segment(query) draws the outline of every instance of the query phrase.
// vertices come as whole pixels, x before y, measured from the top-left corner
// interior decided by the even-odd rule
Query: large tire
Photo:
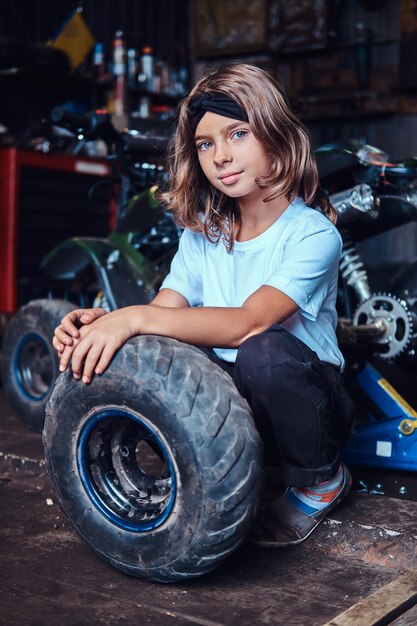
[[[44,435],[47,468],[59,501],[78,533],[89,543],[99,556],[124,573],[161,582],[167,582],[201,575],[213,569],[241,544],[247,534],[254,516],[261,485],[261,442],[248,405],[238,392],[230,377],[196,348],[168,338],[144,335],[130,340],[117,354],[106,373],[86,386],[66,373],[59,377],[47,408]]]
[[[53,389],[55,381],[59,373],[59,362],[56,351],[52,347],[52,338],[54,329],[65,315],[75,308],[74,304],[61,300],[40,299],[31,301],[17,312],[8,326],[4,336],[2,348],[2,373],[3,385],[12,405],[18,416],[28,428],[38,432],[42,431],[45,415],[45,408]]]

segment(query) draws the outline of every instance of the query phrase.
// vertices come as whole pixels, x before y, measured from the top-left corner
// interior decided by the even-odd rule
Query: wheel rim
[[[168,447],[162,436],[148,420],[138,413],[118,408],[113,408],[98,411],[91,415],[80,433],[77,448],[77,460],[81,481],[88,496],[93,503],[111,522],[124,529],[141,532],[158,527],[168,518],[174,505],[176,490],[176,477],[173,460]]]
[[[30,399],[34,401],[41,401],[51,392],[54,380],[54,358],[50,347],[47,341],[40,335],[36,333],[28,333],[20,342],[17,347],[14,362],[14,368],[18,384],[22,392]]]

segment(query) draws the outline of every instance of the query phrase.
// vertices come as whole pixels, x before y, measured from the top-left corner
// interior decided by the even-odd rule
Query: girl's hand
[[[61,320],[61,324],[55,328],[52,342],[53,346],[57,351],[60,358],[66,346],[71,346],[75,347],[74,340],[80,338],[79,327],[90,324],[107,313],[102,308],[92,308],[90,309],[77,309],[69,313]]]
[[[94,373],[101,374],[108,366],[116,351],[131,337],[137,333],[134,323],[134,314],[131,309],[120,309],[106,315],[101,315],[90,324],[82,326],[78,331],[79,338],[72,336],[72,344],[65,346],[60,358],[60,371],[65,371],[70,361],[73,374],[76,379],[82,378],[84,383],[89,383]]]

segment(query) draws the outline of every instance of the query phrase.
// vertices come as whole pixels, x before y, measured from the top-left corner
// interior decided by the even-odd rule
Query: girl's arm
[[[52,342],[54,347],[58,352],[60,357],[66,346],[70,346],[74,345],[74,339],[80,339],[80,332],[79,330],[81,326],[90,324],[107,313],[102,308],[92,308],[90,309],[76,309],[67,314],[62,320],[60,325],[55,328]],[[170,289],[162,289],[153,300],[150,304],[165,307],[174,308],[189,307],[188,302],[182,295]],[[68,349],[67,356],[70,353]]]
[[[164,307],[157,309],[152,305],[146,306],[131,307],[130,320],[132,334],[158,334],[172,337],[191,344],[207,346],[231,348],[238,348],[244,340],[269,328],[273,323],[282,322],[295,312],[298,308],[294,301],[281,291],[269,286],[263,286],[248,298],[241,307],[228,308],[224,307],[202,307],[184,308],[172,311]]]
[[[164,288],[160,290],[156,296],[149,305],[172,308],[180,308],[189,307],[189,304],[185,297],[175,291],[171,289]]]
[[[94,373],[99,374],[105,370],[114,354],[130,337],[140,334],[152,334],[168,336],[191,344],[218,347],[237,348],[246,339],[267,329],[274,323],[280,323],[296,312],[298,308],[297,304],[284,293],[270,286],[263,286],[248,298],[241,307],[230,308],[212,307],[188,307],[186,299],[170,289],[171,294],[165,294],[163,289],[151,305],[132,306],[117,310],[80,329],[80,337],[75,348],[65,350],[61,357],[61,372],[66,369],[72,356],[71,368],[76,378],[83,378],[83,382],[89,382]]]

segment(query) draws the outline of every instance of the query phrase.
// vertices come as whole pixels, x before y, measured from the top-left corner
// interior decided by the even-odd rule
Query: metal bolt
[[[125,445],[124,445],[120,448],[120,452],[123,457],[128,457],[130,453],[130,452],[129,448]]]
[[[406,420],[400,425],[401,427],[402,432],[406,434],[412,432],[413,428],[413,427],[412,423],[408,420]]]
[[[358,485],[360,488],[359,490],[358,488],[358,493],[367,493],[369,490],[369,488],[367,484],[362,480],[358,480]]]
[[[378,490],[382,490],[383,488],[383,484],[379,483],[377,483],[374,488]]]
[[[374,495],[385,495],[385,492],[383,490],[373,489],[369,491],[369,494]]]
[[[401,486],[399,489],[399,493],[402,495],[404,495],[408,493],[408,490],[406,486]]]

